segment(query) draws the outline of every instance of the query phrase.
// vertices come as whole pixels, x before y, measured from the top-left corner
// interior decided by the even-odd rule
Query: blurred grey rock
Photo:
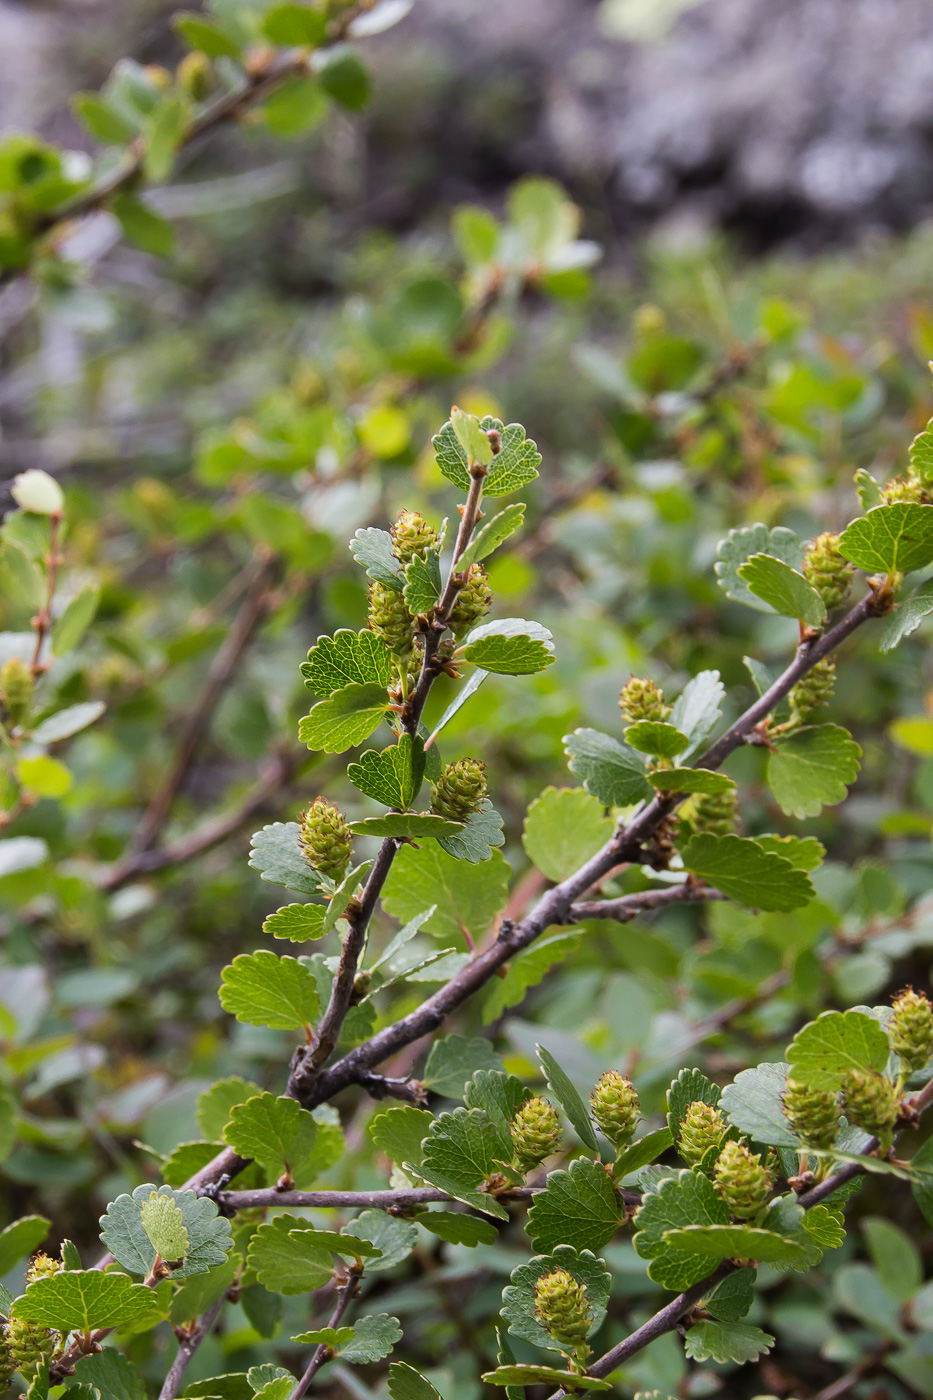
[[[598,191],[622,225],[647,223],[685,208],[708,223],[736,227],[761,246],[790,237],[831,238],[869,227],[904,228],[933,209],[933,0],[706,0],[678,16],[666,37],[654,43],[623,42],[606,36],[606,9],[588,0],[418,0],[411,16],[382,42],[387,73],[413,82],[428,69],[435,75],[438,109],[428,130],[438,149],[441,187],[472,182],[478,191],[525,168],[557,174],[591,200]]]

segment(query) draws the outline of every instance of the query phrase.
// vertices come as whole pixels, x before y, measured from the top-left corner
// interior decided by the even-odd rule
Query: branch
[[[260,775],[239,806],[226,815],[210,819],[176,842],[156,849],[130,853],[114,865],[101,883],[101,889],[109,893],[139,876],[186,863],[226,840],[268,806],[271,799],[292,777],[300,762],[300,757],[290,754],[276,756],[265,765]]]
[[[673,1329],[684,1316],[726,1276],[741,1266],[740,1262],[726,1260],[712,1274],[677,1297],[634,1333],[587,1368],[587,1373],[602,1379],[659,1336]],[[798,1197],[799,1204],[807,1210],[823,1201],[846,1183],[867,1169],[858,1163],[847,1163],[823,1181]],[[906,1103],[907,1115],[913,1120],[933,1103],[933,1079]],[[878,1139],[870,1139],[860,1155],[870,1157],[878,1148]],[[549,1400],[563,1400],[566,1392],[559,1390]],[[844,1389],[834,1393],[842,1394]]]
[[[335,1328],[339,1325],[350,1303],[358,1291],[360,1270],[352,1265],[346,1276],[337,1285],[338,1296],[336,1305],[327,1324],[328,1327]],[[330,1359],[333,1353],[326,1344],[321,1344],[315,1349],[308,1366],[292,1391],[289,1400],[301,1400],[321,1366]]]
[[[311,71],[315,54],[299,47],[265,60],[260,56],[239,87],[216,98],[191,125],[178,147],[179,153],[219,127],[238,121],[247,110],[270,95],[290,77]],[[132,141],[117,164],[95,184],[33,224],[32,230],[34,234],[48,233],[60,227],[70,236],[75,233],[75,224],[103,209],[113,196],[127,190],[136,191],[142,173],[146,149],[145,140],[141,136]],[[345,39],[354,20],[374,7],[376,0],[360,0],[330,25],[328,47]],[[0,287],[21,277],[21,269],[0,270]]]
[[[446,1191],[431,1187],[390,1190],[378,1190],[366,1192],[342,1191],[280,1191],[274,1188],[264,1188],[247,1191],[229,1191],[220,1193],[217,1197],[218,1204],[231,1211],[256,1207],[265,1208],[275,1206],[322,1208],[375,1209],[393,1212],[416,1206],[455,1200]],[[497,1199],[529,1199],[543,1187],[510,1186],[505,1190],[497,1194]]]
[[[208,670],[207,681],[195,707],[184,725],[163,784],[153,798],[136,831],[131,846],[131,855],[137,855],[147,851],[153,844],[167,819],[172,804],[183,783],[194,754],[225,688],[252,635],[270,607],[272,595],[271,584],[276,565],[275,557],[266,555],[258,561],[253,582],[227,636],[215,655]]]
[[[178,1351],[160,1392],[159,1400],[174,1400],[181,1386],[187,1368],[200,1346],[207,1336],[215,1323],[225,1300],[226,1294],[222,1294],[220,1298],[208,1309],[190,1332],[181,1336]]]
[[[590,901],[572,904],[569,911],[572,922],[582,919],[608,919],[627,923],[641,913],[682,903],[698,903],[724,900],[728,897],[714,889],[688,881],[676,886],[639,892],[603,901]]]

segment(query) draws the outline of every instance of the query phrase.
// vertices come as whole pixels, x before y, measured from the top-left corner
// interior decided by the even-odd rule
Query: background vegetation
[[[0,873],[2,1078],[18,1104],[0,1180],[8,1217],[41,1212],[90,1259],[106,1202],[150,1179],[177,1145],[199,1137],[197,1098],[217,1078],[236,1074],[279,1092],[293,1037],[232,1022],[216,1000],[220,969],[236,955],[273,942],[257,932],[281,900],[247,863],[249,835],[265,821],[291,821],[320,792],[357,818],[369,812],[334,760],[298,747],[295,725],[308,704],[298,665],[319,634],[365,624],[366,596],[346,546],[353,531],[409,508],[444,517],[456,501],[428,446],[452,405],[523,422],[544,456],[519,545],[491,562],[490,579],[500,609],[538,618],[554,632],[557,662],[540,676],[490,680],[445,731],[444,760],[481,753],[494,777],[517,916],[547,884],[521,844],[526,807],[547,785],[570,786],[561,738],[581,724],[613,729],[620,685],[647,673],[673,694],[699,669],[719,669],[736,707],[754,694],[743,656],[781,662],[795,642],[796,624],[724,601],[712,571],[718,542],[731,527],[758,520],[810,536],[856,515],[855,471],[893,476],[933,409],[927,360],[933,355],[932,236],[801,262],[779,256],[749,264],[723,243],[687,248],[649,239],[624,271],[616,250],[582,240],[601,230],[551,182],[527,178],[485,205],[434,211],[400,231],[358,217],[358,119],[323,103],[312,119],[282,110],[224,139],[223,160],[253,173],[218,173],[206,148],[154,202],[175,230],[142,236],[150,252],[119,245],[106,222],[90,246],[40,260],[30,292],[14,281],[2,295],[4,456],[9,473],[42,466],[65,487],[67,529],[59,604],[92,595],[97,607],[79,646],[53,662],[42,703],[50,710],[103,700],[107,710],[84,730],[52,744],[52,763],[7,782],[6,870]],[[520,986],[496,987],[461,1010],[447,1032],[487,1038],[507,1070],[535,1081],[534,1043],[547,1045],[582,1088],[611,1063],[635,1079],[647,1114],[660,1112],[669,1079],[689,1063],[722,1082],[750,1063],[779,1058],[796,1027],[822,1009],[883,1001],[907,982],[926,987],[933,936],[933,729],[927,623],[896,652],[879,656],[877,634],[856,640],[828,717],[848,727],[863,749],[862,773],[847,803],[801,825],[784,819],[764,783],[764,754],[744,748],[726,766],[741,787],[744,830],[812,833],[828,848],[813,904],[790,917],[712,905],[561,937]],[[810,1277],[774,1273],[751,1318],[778,1338],[771,1356],[748,1374],[685,1361],[676,1337],[663,1337],[622,1372],[622,1393],[810,1395],[864,1361],[909,1356],[884,1372],[884,1394],[933,1394],[926,1249],[897,1227],[915,1220],[908,1194],[870,1180],[852,1209],[865,1224]],[[523,1249],[518,1231],[491,1249],[423,1242],[410,1262],[377,1281],[377,1307],[403,1319],[408,1349],[449,1400],[475,1400],[502,1287]],[[287,1298],[282,1326],[244,1302],[197,1353],[188,1381],[295,1356],[288,1336],[308,1323],[305,1300]],[[385,1185],[365,1127],[374,1105],[352,1090],[339,1103],[348,1148],[320,1183],[357,1191]],[[608,1246],[614,1282],[606,1346],[655,1310],[659,1294],[628,1242]],[[14,654],[37,605],[1,550],[3,657]],[[157,1331],[137,1338],[132,1355],[154,1387],[161,1383],[171,1340]],[[379,1023],[397,1020],[428,989],[403,982],[379,1010]],[[280,138],[291,139],[299,181],[275,183]],[[345,1370],[325,1383],[371,1393]],[[440,683],[428,723],[451,696]],[[422,1064],[417,1046],[394,1071]]]

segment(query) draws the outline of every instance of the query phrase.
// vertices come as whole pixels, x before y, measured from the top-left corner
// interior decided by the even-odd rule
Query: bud
[[[394,553],[402,564],[408,564],[417,555],[424,559],[430,550],[436,550],[438,543],[437,531],[428,523],[420,513],[404,509],[399,512],[396,522],[391,529],[391,534]]]
[[[11,493],[18,506],[25,511],[50,516],[61,515],[64,505],[63,493],[57,481],[43,470],[32,468],[16,476],[11,487]]]
[[[431,790],[432,795],[431,808],[436,814],[457,822],[465,822],[471,814],[478,812],[487,792],[484,763],[476,759],[464,758],[449,764],[443,769]]]
[[[0,668],[0,697],[10,722],[14,726],[23,723],[29,714],[34,686],[34,680],[31,668],[20,658],[15,656],[9,658]]]
[[[638,1094],[631,1082],[617,1070],[609,1070],[600,1077],[590,1096],[592,1115],[603,1134],[616,1146],[625,1142],[633,1133],[640,1116],[640,1103]]]
[[[529,1172],[560,1148],[561,1140],[561,1130],[558,1117],[552,1105],[543,1097],[536,1096],[526,1102],[518,1111],[511,1125],[511,1135],[516,1165],[523,1174]]]
[[[623,718],[630,724],[646,721],[662,722],[666,720],[671,711],[671,707],[665,704],[662,691],[654,681],[633,676],[621,691],[619,697],[619,705]]]
[[[894,1085],[877,1072],[854,1069],[848,1072],[842,1084],[842,1107],[849,1120],[867,1132],[882,1139],[889,1135],[897,1120],[899,1109],[899,1096]]]
[[[10,1365],[28,1382],[34,1380],[50,1363],[55,1354],[59,1341],[58,1333],[48,1328],[14,1318],[10,1319],[5,1333]]]
[[[208,95],[212,86],[213,72],[210,61],[206,54],[198,51],[190,51],[180,62],[177,69],[177,78],[180,88],[195,102],[203,101]]]
[[[731,1140],[723,1148],[713,1170],[715,1186],[732,1216],[741,1220],[749,1220],[759,1215],[767,1204],[773,1185],[771,1175],[763,1164],[759,1155],[753,1153],[743,1144]]]
[[[593,1313],[585,1286],[563,1268],[557,1268],[539,1278],[534,1287],[536,1317],[547,1332],[557,1341],[569,1347],[578,1347],[584,1344],[593,1322]]]
[[[818,1150],[829,1150],[837,1137],[841,1117],[837,1094],[827,1090],[812,1089],[789,1078],[783,1098],[784,1112],[792,1129],[806,1146]]]
[[[807,722],[813,712],[828,704],[833,694],[836,670],[834,658],[827,658],[816,663],[811,669],[791,690],[789,696],[793,724],[801,724]]]
[[[404,602],[402,595],[387,585],[375,581],[370,585],[368,624],[370,629],[382,637],[393,654],[398,657],[405,657],[411,652],[414,632],[414,622]]]
[[[738,811],[738,796],[735,788],[731,788],[723,792],[699,795],[694,801],[690,815],[690,824],[694,834],[706,834],[714,836],[724,836],[732,833],[737,823]]]
[[[322,797],[318,797],[301,817],[299,840],[308,863],[312,868],[338,882],[344,874],[352,852],[352,837],[345,818],[337,807],[329,803]]]
[[[468,571],[466,581],[459,592],[450,616],[450,627],[458,638],[482,619],[489,610],[493,600],[486,571],[481,564],[473,564]]]
[[[40,1251],[33,1257],[26,1274],[26,1285],[31,1284],[39,1279],[53,1275],[61,1271],[62,1265],[60,1260],[52,1258]]]
[[[638,336],[649,336],[663,333],[667,327],[667,321],[663,310],[654,303],[646,303],[639,306],[635,311],[633,318],[633,326]]]
[[[912,1072],[925,1068],[933,1052],[933,1007],[926,996],[907,988],[893,1003],[893,1014],[888,1029],[893,1049],[900,1059],[905,1070]]]
[[[825,531],[809,545],[803,564],[803,575],[819,594],[827,609],[831,611],[842,603],[847,595],[854,572],[854,565],[843,558],[838,549],[838,535]]]
[[[880,493],[880,504],[887,505],[898,503],[909,503],[924,504],[928,503],[930,498],[921,481],[912,475],[898,477],[887,483]]]
[[[692,1167],[700,1164],[711,1150],[719,1147],[728,1131],[728,1126],[719,1109],[702,1101],[694,1101],[688,1107],[681,1122],[677,1142],[678,1153]]]

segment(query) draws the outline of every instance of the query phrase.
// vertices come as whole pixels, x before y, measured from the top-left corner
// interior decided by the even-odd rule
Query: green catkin
[[[656,683],[650,679],[633,676],[622,689],[619,696],[619,707],[624,720],[630,724],[646,721],[662,722],[667,720],[672,708],[665,704],[663,693]]]
[[[450,626],[456,637],[460,637],[483,618],[490,609],[493,599],[486,571],[481,564],[473,564],[468,571],[466,580],[459,592],[450,615]]]
[[[692,1167],[698,1165],[712,1149],[718,1148],[728,1131],[728,1125],[718,1108],[698,1100],[688,1106],[680,1125],[677,1141],[678,1153]]]
[[[767,1204],[773,1185],[771,1175],[758,1154],[754,1154],[742,1143],[731,1141],[726,1143],[713,1169],[714,1183],[719,1194],[730,1213],[736,1220],[751,1220],[758,1216]]]
[[[714,836],[724,836],[732,833],[737,825],[738,813],[738,797],[735,787],[722,792],[697,796],[690,815],[691,830],[696,834],[706,834]]]
[[[415,622],[408,610],[401,594],[379,581],[375,581],[370,585],[368,607],[368,624],[371,630],[383,638],[390,651],[396,658],[407,658],[412,649]]]
[[[895,1086],[882,1075],[872,1071],[853,1069],[848,1072],[842,1084],[842,1107],[849,1120],[865,1131],[882,1139],[889,1136],[895,1125],[899,1111],[899,1096]]]
[[[309,866],[333,880],[339,881],[345,872],[352,853],[352,836],[345,818],[337,807],[318,797],[301,817],[299,839]]]
[[[888,1031],[893,1049],[900,1059],[905,1070],[911,1073],[925,1068],[933,1054],[933,1007],[927,997],[908,988],[893,1001],[893,1014],[888,1026]]]
[[[820,596],[828,612],[840,606],[847,596],[854,572],[854,565],[843,558],[838,549],[838,535],[831,532],[824,532],[809,545],[803,564],[803,573],[807,580]]]
[[[10,722],[14,726],[21,724],[27,718],[31,706],[34,683],[32,672],[28,665],[18,657],[11,657],[0,668],[0,697]]]
[[[562,1268],[557,1268],[540,1277],[534,1286],[535,1310],[537,1318],[546,1331],[557,1341],[569,1347],[578,1347],[584,1344],[593,1321],[593,1313],[585,1286]]]
[[[841,1116],[837,1094],[828,1090],[813,1089],[789,1078],[783,1098],[784,1112],[792,1129],[807,1147],[817,1150],[828,1150],[833,1144],[838,1134]]]
[[[396,522],[391,528],[393,551],[403,565],[407,565],[416,555],[423,558],[430,552],[437,549],[438,541],[437,531],[428,523],[420,513],[404,509],[399,512]]]
[[[590,1097],[592,1115],[599,1128],[608,1139],[616,1145],[623,1143],[632,1135],[640,1117],[640,1103],[638,1094],[631,1082],[617,1070],[609,1070],[600,1077]]]
[[[830,657],[816,663],[808,673],[790,691],[789,698],[793,725],[807,723],[812,713],[828,704],[832,697],[835,683],[836,668],[835,661]]]
[[[511,1134],[517,1168],[523,1173],[531,1171],[559,1149],[561,1141],[561,1131],[559,1119],[552,1105],[544,1097],[536,1096],[525,1103],[518,1111],[511,1124]]]
[[[431,789],[432,796],[431,809],[436,814],[457,822],[464,822],[473,814],[479,811],[487,792],[485,766],[481,761],[471,758],[464,758],[446,765]]]

